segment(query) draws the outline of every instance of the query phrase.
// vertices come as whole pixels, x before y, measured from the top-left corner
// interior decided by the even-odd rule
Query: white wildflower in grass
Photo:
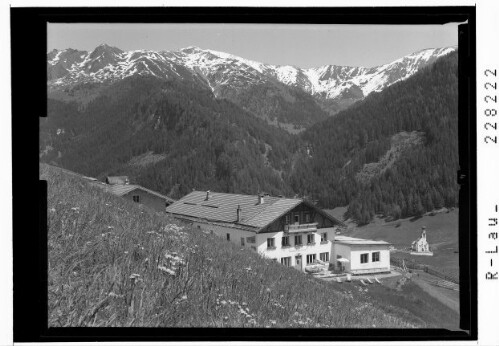
[[[187,295],[183,295],[180,299],[182,301],[187,300]]]
[[[244,268],[245,270],[250,271],[252,270],[251,267],[246,267],[248,268]]]
[[[245,306],[248,304],[246,302],[241,302],[243,303],[240,305]]]
[[[277,323],[275,320],[270,320],[270,322],[273,326],[274,325]]]
[[[110,292],[109,295],[110,297],[117,298],[124,298],[124,295],[120,295],[113,292]]]
[[[175,274],[176,274],[174,270],[167,268],[163,266],[158,266],[158,269],[161,271],[173,276],[175,276]]]
[[[228,316],[224,316],[223,318],[226,322],[228,320]]]
[[[226,305],[228,303],[224,300],[222,300],[221,303],[222,305]]]
[[[72,207],[71,210],[75,211],[79,211],[80,208],[78,207]]]
[[[115,227],[111,226],[106,227],[109,229],[113,229]]]
[[[266,292],[271,292],[271,290],[272,289],[268,288],[267,287]],[[306,307],[306,304],[305,305]]]
[[[128,254],[128,251],[124,251],[124,254]]]
[[[129,278],[131,279],[135,279],[140,277],[140,275],[135,273],[131,274]]]
[[[55,208],[51,208],[49,211],[53,213],[57,210]]]

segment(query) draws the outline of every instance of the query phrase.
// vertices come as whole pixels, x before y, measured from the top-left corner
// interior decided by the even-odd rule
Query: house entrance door
[[[301,271],[302,271],[302,256],[300,255],[296,256],[295,257],[295,268]]]

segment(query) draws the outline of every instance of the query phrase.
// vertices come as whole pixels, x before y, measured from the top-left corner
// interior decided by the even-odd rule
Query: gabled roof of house
[[[52,166],[66,173],[89,181],[91,185],[101,188],[108,192],[112,193],[118,196],[122,196],[134,190],[139,189],[166,200],[170,203],[174,203],[175,200],[167,196],[161,194],[155,191],[151,190],[139,185],[121,184],[121,183],[113,185],[104,183],[95,178],[86,176],[57,166]],[[107,179],[112,178],[118,178],[123,182],[129,178],[126,176],[119,176],[115,177],[107,177]],[[118,181],[117,179],[113,181]]]
[[[176,202],[166,208],[166,212],[182,216],[188,219],[201,219],[205,221],[220,222],[239,226],[256,231],[260,230],[267,226],[293,208],[302,203],[306,204],[334,222],[340,224],[341,222],[324,213],[324,212],[311,204],[301,199],[282,198],[271,196],[263,196],[264,202],[260,205],[258,195],[248,195],[210,192],[210,198],[206,200],[207,191],[193,191]],[[236,210],[239,205],[241,208],[241,219],[237,223],[237,214]]]
[[[118,196],[122,196],[127,194],[137,189],[145,191],[151,194],[166,200],[167,201],[171,203],[173,203],[176,201],[171,198],[149,189],[139,185],[132,185],[128,184],[124,185],[117,184],[115,185],[106,185],[106,190]]]
[[[335,242],[340,244],[351,245],[389,245],[391,244],[385,241],[379,241],[367,239],[356,238],[338,235],[336,235],[335,238]]]

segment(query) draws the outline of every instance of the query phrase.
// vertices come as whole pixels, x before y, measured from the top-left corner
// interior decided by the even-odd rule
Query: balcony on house
[[[315,223],[299,224],[284,225],[284,232],[289,233],[295,233],[312,232],[316,232],[318,223],[316,221]]]

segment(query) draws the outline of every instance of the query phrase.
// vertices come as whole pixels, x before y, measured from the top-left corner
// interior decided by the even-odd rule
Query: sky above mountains
[[[443,25],[352,25],[240,24],[48,24],[47,50],[72,48],[89,51],[103,43],[125,50],[173,50],[193,46],[226,52],[264,63],[279,65],[291,65],[302,68],[316,67],[329,64],[337,65],[370,67],[381,65],[422,49],[457,45],[458,41],[457,23]]]

